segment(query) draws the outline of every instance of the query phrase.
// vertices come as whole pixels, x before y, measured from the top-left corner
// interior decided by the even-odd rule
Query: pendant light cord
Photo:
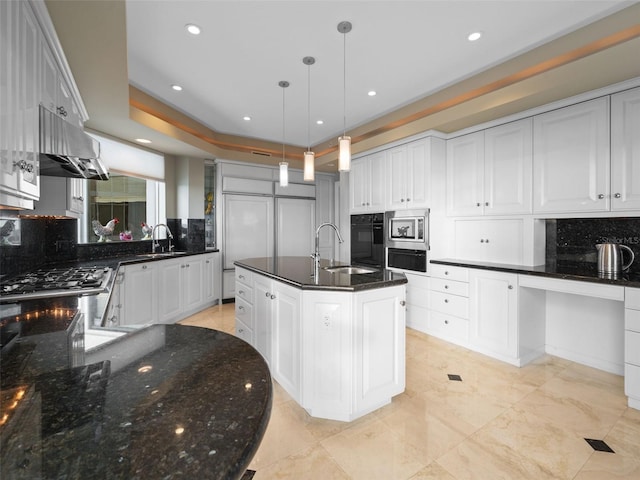
[[[346,34],[346,30],[343,34],[343,136],[346,136]]]
[[[307,133],[307,141],[308,147],[307,151],[309,152],[311,151],[310,144],[310,90],[311,86],[310,77],[310,72],[311,64],[308,64],[308,112]]]

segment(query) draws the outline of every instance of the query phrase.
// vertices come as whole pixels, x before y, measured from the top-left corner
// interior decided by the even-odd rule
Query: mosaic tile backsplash
[[[597,250],[595,245],[599,243],[616,243],[626,245],[631,248],[636,256],[636,259],[629,269],[632,272],[640,272],[640,217],[625,217],[623,218],[558,219],[546,221],[546,254],[547,262],[570,263],[597,263]]]

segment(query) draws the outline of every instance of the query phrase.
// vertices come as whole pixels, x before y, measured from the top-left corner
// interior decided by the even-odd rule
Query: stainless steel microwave
[[[429,246],[429,209],[425,210],[415,210],[393,211],[385,212],[385,246],[388,248],[396,248],[418,250],[428,250]]]

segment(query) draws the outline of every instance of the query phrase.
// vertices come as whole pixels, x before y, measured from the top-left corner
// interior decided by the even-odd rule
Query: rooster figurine
[[[152,233],[153,227],[149,225],[142,221],[141,226],[142,231],[143,235],[143,238],[141,239],[146,240],[151,239],[151,235]]]
[[[116,224],[120,223],[119,222],[118,218],[114,218],[108,222],[105,226],[101,225],[98,220],[93,220],[92,223],[93,231],[99,238],[98,242],[104,242],[109,241],[108,236],[112,235]]]

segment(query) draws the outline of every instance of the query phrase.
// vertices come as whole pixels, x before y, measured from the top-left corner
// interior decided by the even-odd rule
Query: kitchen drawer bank
[[[319,276],[314,278],[312,261],[307,257],[279,257],[275,259],[259,258],[236,261],[236,334],[250,343],[261,353],[269,365],[273,377],[298,404],[314,417],[343,421],[351,421],[385,405],[405,389],[405,323],[406,279],[404,275],[385,270],[376,273],[352,275],[329,273],[321,268]],[[321,260],[321,267],[329,266],[328,262]]]
[[[214,294],[214,286],[219,268],[219,253],[215,252],[199,253],[179,252],[172,255],[163,255],[141,254],[119,259],[117,270],[111,289],[111,295],[103,323],[106,328],[121,327],[138,327],[158,323],[173,323],[215,304],[220,300]]]
[[[432,291],[428,333],[517,366],[524,365],[542,354],[547,353],[609,372],[624,376],[629,406],[640,410],[640,314],[640,274],[628,272],[615,278],[599,276],[594,266],[548,264],[531,267],[450,259],[431,261]],[[455,285],[461,280],[468,279],[468,311],[437,304],[442,295],[463,295],[467,291]]]

